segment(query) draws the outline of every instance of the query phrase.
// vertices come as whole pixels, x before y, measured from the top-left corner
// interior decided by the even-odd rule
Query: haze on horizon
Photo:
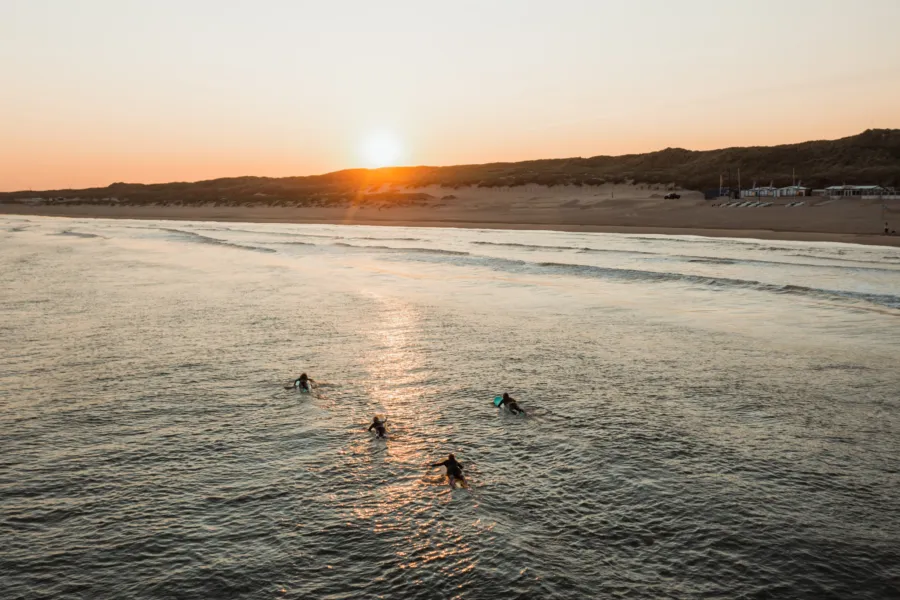
[[[704,149],[741,145],[764,145],[841,137],[875,127],[900,127],[900,43],[896,35],[900,4],[897,0],[736,0],[729,2],[706,0],[556,0],[432,3],[407,0],[313,2],[281,0],[233,1],[190,0],[125,3],[112,0],[0,0],[0,191],[104,186],[115,181],[150,183],[247,175],[290,176],[381,164],[458,164],[651,151],[670,146]]]

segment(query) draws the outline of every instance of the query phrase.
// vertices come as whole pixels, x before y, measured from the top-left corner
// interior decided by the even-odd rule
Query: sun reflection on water
[[[427,375],[427,342],[422,339],[423,317],[418,309],[398,298],[369,294],[372,305],[368,348],[363,358],[367,379],[364,388],[370,414],[382,414],[388,418],[388,440],[360,437],[352,441],[348,454],[365,467],[361,472],[370,483],[355,501],[346,506],[355,521],[367,524],[373,534],[393,540],[391,556],[384,558],[403,570],[413,570],[438,561],[448,569],[448,575],[461,576],[473,570],[477,563],[474,550],[469,546],[454,524],[436,519],[435,509],[439,504],[450,501],[459,490],[451,492],[441,469],[430,469],[428,465],[438,459],[433,450],[444,441],[446,433],[439,430],[430,417],[429,405],[437,399],[438,387]],[[435,494],[435,485],[442,489],[442,493]]]

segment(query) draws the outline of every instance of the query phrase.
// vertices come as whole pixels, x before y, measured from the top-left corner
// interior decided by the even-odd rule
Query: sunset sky
[[[0,0],[0,190],[101,186],[117,181],[159,182],[245,175],[301,175],[389,163],[442,165],[651,151],[673,145],[695,149],[794,142],[851,135],[873,127],[900,127],[900,0],[493,0],[441,2],[414,1],[194,0]]]

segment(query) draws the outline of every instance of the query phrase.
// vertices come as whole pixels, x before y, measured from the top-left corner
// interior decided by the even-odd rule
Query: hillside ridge
[[[117,183],[97,188],[0,193],[0,203],[39,199],[75,199],[88,203],[126,202],[131,204],[176,203],[278,204],[288,206],[331,206],[364,201],[368,195],[377,195],[382,201],[393,196],[401,203],[409,190],[432,186],[458,188],[470,186],[486,188],[506,188],[532,184],[550,186],[566,185],[585,186],[634,182],[697,190],[718,188],[721,175],[727,184],[736,186],[738,169],[745,188],[755,181],[759,184],[790,185],[793,177],[811,187],[850,183],[900,187],[900,129],[871,129],[857,135],[834,140],[823,140],[773,146],[735,147],[704,151],[670,148],[642,154],[566,158],[435,167],[431,166],[388,167],[379,169],[349,169],[318,175],[275,178],[251,176],[231,177],[202,181],[153,184]]]

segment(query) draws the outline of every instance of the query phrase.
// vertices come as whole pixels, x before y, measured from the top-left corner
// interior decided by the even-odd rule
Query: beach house
[[[777,195],[778,189],[773,186],[764,186],[762,187],[757,187],[741,190],[741,198],[747,198],[776,197]]]
[[[876,198],[881,197],[887,194],[890,194],[894,191],[877,185],[866,185],[862,186],[852,185],[838,185],[825,188],[824,195],[831,197],[848,197],[871,198]]]
[[[777,197],[805,197],[810,195],[811,190],[809,188],[797,185],[783,187],[778,189],[776,193]]]

